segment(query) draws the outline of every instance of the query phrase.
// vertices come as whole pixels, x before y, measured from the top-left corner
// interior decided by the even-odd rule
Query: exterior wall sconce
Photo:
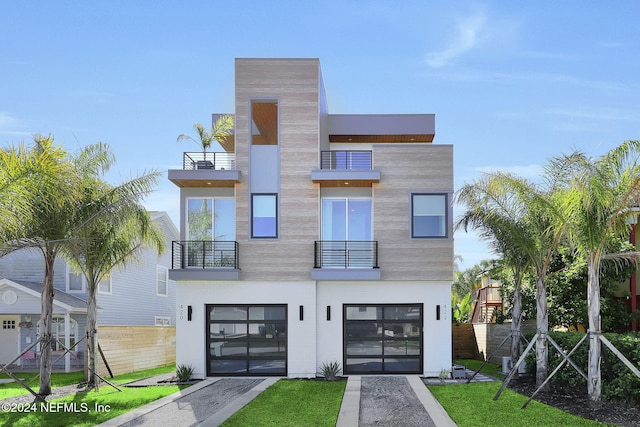
[[[327,321],[330,321],[331,319],[331,306],[328,305],[326,308],[326,317]]]
[[[191,321],[192,319],[192,311],[193,313],[192,307],[190,304],[187,308],[187,321]]]
[[[299,320],[302,321],[304,320],[304,309],[303,305],[300,305],[299,308]]]
[[[440,320],[441,314],[440,305],[436,305],[436,320]]]

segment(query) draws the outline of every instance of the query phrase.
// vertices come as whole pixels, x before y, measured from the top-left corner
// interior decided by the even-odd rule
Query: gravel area
[[[430,427],[435,425],[413,391],[405,376],[363,376],[361,381],[360,410],[360,427],[369,426],[409,427],[411,426]]]

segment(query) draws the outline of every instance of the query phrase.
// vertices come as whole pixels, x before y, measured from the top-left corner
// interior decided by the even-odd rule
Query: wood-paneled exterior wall
[[[237,167],[243,171],[250,171],[249,162],[261,162],[260,158],[252,159],[249,155],[250,134],[249,109],[251,99],[277,99],[279,103],[279,142],[280,158],[279,239],[250,239],[250,197],[249,178],[244,174],[240,183],[236,185],[236,235],[240,245],[240,262],[243,280],[280,280],[284,277],[288,280],[308,280],[313,263],[313,237],[318,235],[319,212],[318,189],[309,178],[311,170],[317,167],[319,154],[319,116],[321,97],[325,96],[320,89],[320,65],[317,59],[300,60],[276,59],[236,59],[236,151]]]
[[[111,370],[114,375],[167,365],[176,363],[176,326],[157,327],[153,326],[98,326],[98,337],[99,343]],[[101,358],[99,358],[99,374],[108,378],[108,372]]]

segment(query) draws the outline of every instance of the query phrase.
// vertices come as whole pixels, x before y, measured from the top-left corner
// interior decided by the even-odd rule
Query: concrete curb
[[[134,410],[118,416],[96,426],[99,427],[116,427],[133,420],[157,409],[173,401],[188,395],[212,384],[221,379],[222,378],[208,378],[198,383],[185,389],[164,397]]]
[[[219,411],[204,420],[204,421],[197,425],[199,427],[217,427],[261,393],[270,386],[279,380],[279,378],[270,377],[265,379],[248,392],[234,400]]]
[[[448,414],[440,404],[434,397],[418,375],[407,375],[406,377],[414,392],[426,410],[429,416],[437,427],[456,427],[457,425],[449,416]]]
[[[350,427],[357,426],[359,423],[360,397],[361,383],[361,376],[349,376],[340,409],[336,425],[336,427]]]

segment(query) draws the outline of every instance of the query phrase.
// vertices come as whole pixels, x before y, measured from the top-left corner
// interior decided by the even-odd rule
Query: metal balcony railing
[[[228,268],[239,269],[239,244],[235,241],[172,241],[172,269],[201,268],[205,269],[210,268]]]
[[[321,151],[321,169],[338,170],[372,170],[372,151]]]
[[[378,268],[378,241],[315,241],[314,246],[314,268]]]
[[[183,170],[197,170],[201,169],[216,170],[236,170],[235,157],[235,153],[221,152],[183,152]]]

